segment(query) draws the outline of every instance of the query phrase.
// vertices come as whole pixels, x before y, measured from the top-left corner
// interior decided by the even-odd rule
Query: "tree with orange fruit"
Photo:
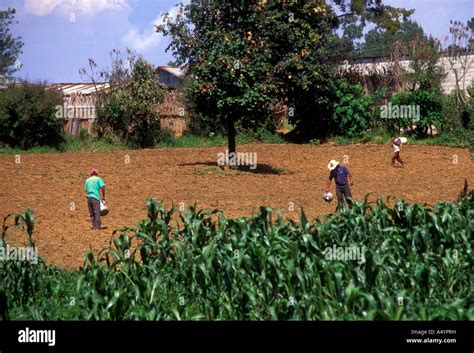
[[[334,9],[323,0],[252,0],[246,1],[218,0],[192,0],[186,5],[181,4],[177,15],[173,18],[165,16],[164,25],[158,26],[156,31],[172,38],[168,49],[172,51],[178,65],[186,65],[190,82],[185,93],[198,111],[208,117],[210,124],[226,127],[229,152],[236,152],[236,128],[256,128],[269,125],[274,121],[272,113],[273,107],[284,100],[290,108],[289,120],[296,125],[316,127],[321,116],[314,114],[327,104],[325,90],[335,73],[335,61],[331,60],[328,51],[334,30],[339,26],[341,19]],[[363,3],[361,8],[353,8],[362,16],[366,16],[366,7]],[[337,0],[341,6],[349,1]],[[363,0],[369,4],[380,0]]]

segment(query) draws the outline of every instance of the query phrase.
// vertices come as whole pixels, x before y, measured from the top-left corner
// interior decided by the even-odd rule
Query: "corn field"
[[[473,292],[473,237],[474,203],[471,197],[456,203],[440,203],[432,207],[406,203],[401,200],[392,208],[380,199],[374,204],[367,203],[367,199],[340,212],[310,222],[302,211],[299,221],[287,220],[270,208],[262,206],[253,217],[228,219],[219,210],[200,210],[193,206],[181,213],[150,198],[147,202],[147,218],[136,225],[115,231],[110,246],[95,256],[91,251],[85,255],[83,268],[70,270],[45,265],[43,258],[36,264],[18,261],[5,261],[0,276],[0,318],[15,320],[332,320],[474,320]],[[31,209],[25,213],[7,216],[4,222],[0,246],[7,247],[9,226],[25,231],[29,244],[33,245],[34,216]],[[363,261],[338,257],[328,258],[328,249],[349,249],[360,249],[364,256]]]

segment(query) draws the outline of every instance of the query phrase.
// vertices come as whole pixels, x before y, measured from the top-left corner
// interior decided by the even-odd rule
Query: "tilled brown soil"
[[[391,195],[399,196],[408,201],[432,204],[444,200],[455,201],[466,177],[470,185],[474,185],[474,164],[467,149],[432,146],[404,146],[401,155],[406,162],[405,168],[390,168],[391,149],[385,145],[358,145],[336,146],[328,144],[319,146],[284,144],[249,144],[237,147],[240,152],[257,152],[258,168],[254,171],[221,170],[216,165],[219,152],[223,152],[225,147],[194,149],[167,149],[21,155],[19,164],[14,155],[0,156],[0,215],[2,219],[7,213],[24,211],[28,207],[34,209],[36,222],[34,236],[40,254],[49,262],[68,267],[76,267],[82,265],[82,255],[92,247],[96,252],[108,245],[114,229],[135,225],[137,221],[146,218],[145,200],[150,197],[165,201],[169,206],[173,202],[176,206],[197,204],[202,208],[220,208],[230,217],[251,215],[261,205],[268,205],[282,210],[284,216],[296,218],[302,207],[311,218],[334,211],[335,203],[327,204],[321,200],[325,182],[328,177],[327,163],[330,159],[345,160],[354,176],[353,196],[359,200],[369,193],[385,198]],[[111,213],[102,219],[104,231],[91,231],[83,185],[91,167],[97,167],[106,184],[106,201]],[[6,240],[13,244],[25,243],[25,236],[13,231]]]

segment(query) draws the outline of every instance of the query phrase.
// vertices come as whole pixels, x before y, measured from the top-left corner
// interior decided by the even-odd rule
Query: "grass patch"
[[[51,153],[93,151],[108,151],[130,149],[134,149],[120,141],[113,141],[104,138],[100,139],[94,138],[86,134],[77,137],[71,136],[65,136],[63,144],[58,148],[46,146],[36,146],[25,150],[18,148],[0,147],[0,155]],[[210,147],[227,146],[227,137],[222,135],[202,136],[187,134],[177,137],[173,136],[157,144],[155,148],[203,148]],[[432,137],[424,138],[419,138],[405,134],[400,134],[400,136],[406,136],[409,140],[409,144],[434,145],[456,147],[469,147],[474,151],[474,131],[463,130],[458,132],[446,133]],[[384,130],[373,130],[365,132],[361,137],[355,137],[335,136],[327,140],[338,145],[346,145],[358,143],[385,144],[390,143],[390,134]],[[247,132],[246,134],[241,133],[236,136],[237,145],[259,142],[266,143],[286,143],[286,141],[281,135],[263,130],[260,130],[254,133]],[[309,140],[309,145],[318,145],[323,142],[318,139]]]
[[[226,136],[219,135],[203,136],[188,134],[181,135],[170,140],[161,142],[156,145],[157,148],[200,148],[211,147],[226,146],[228,142]],[[245,134],[237,134],[236,139],[237,145],[255,142],[274,143],[284,143],[286,142],[280,135],[266,132],[268,133],[252,134],[249,133]]]
[[[75,152],[88,151],[107,151],[123,149],[131,149],[121,142],[115,142],[104,139],[98,139],[90,137],[83,139],[79,137],[69,136],[65,136],[64,139],[65,139],[64,143],[57,148],[46,146],[37,146],[27,149],[14,148],[4,147],[0,148],[0,155],[25,154],[50,153]]]
[[[38,146],[25,150],[18,148],[14,148],[4,147],[0,148],[0,155],[4,155],[27,154],[49,153],[54,153],[59,151],[56,148],[47,146]]]
[[[61,149],[61,151],[73,152],[86,151],[106,151],[130,148],[126,144],[121,141],[113,141],[107,138],[98,139],[91,136],[84,130],[81,130],[81,134],[77,137],[73,136],[65,136],[66,141],[64,145]]]
[[[403,133],[397,134],[400,136],[408,137],[408,144],[415,145],[435,145],[439,146],[462,147],[464,148],[473,146],[474,138],[474,132],[472,131],[465,130],[461,131],[440,134],[432,137],[420,138],[409,134]],[[385,144],[390,143],[390,134],[385,130],[372,130],[365,132],[361,137],[355,137],[335,136],[328,140],[338,145],[346,145],[358,143]]]
[[[194,172],[194,174],[199,175],[199,176],[212,174],[224,175],[225,173],[226,172],[222,169],[218,167],[207,167],[205,168],[199,169],[195,169]]]
[[[108,151],[126,149],[134,149],[120,141],[112,141],[105,139],[100,139],[89,137],[83,138],[79,137],[65,136],[65,142],[58,148],[43,146],[34,147],[29,149],[12,148],[6,147],[0,148],[0,155],[23,154],[48,153],[72,152],[91,151]],[[227,146],[227,137],[220,135],[208,136],[210,137],[185,134],[181,136],[172,138],[157,144],[154,148],[199,148],[223,146]],[[275,143],[284,141],[276,135],[272,140],[268,135],[266,139],[261,139],[245,134],[237,134],[236,139],[237,145],[245,144],[255,142],[260,142]]]

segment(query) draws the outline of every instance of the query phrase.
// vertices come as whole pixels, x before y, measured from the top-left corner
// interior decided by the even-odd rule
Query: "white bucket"
[[[401,137],[399,138],[401,143],[404,144],[408,142],[407,138],[405,137]]]
[[[109,212],[109,211],[105,203],[105,201],[101,200],[100,203],[100,212],[101,216],[104,216],[108,214]]]

